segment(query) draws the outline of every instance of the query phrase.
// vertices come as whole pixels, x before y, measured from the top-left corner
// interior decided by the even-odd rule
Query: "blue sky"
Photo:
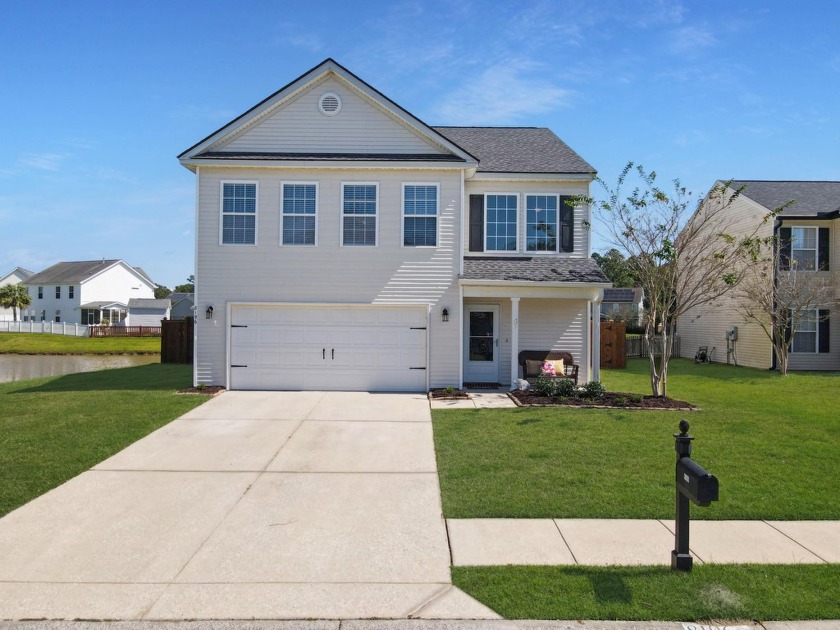
[[[176,155],[325,58],[332,57],[429,124],[548,126],[598,169],[602,178],[612,183],[627,160],[640,162],[666,180],[676,178],[700,196],[718,179],[840,179],[840,4],[832,1],[796,2],[557,1],[335,2],[27,2],[4,0],[0,9],[0,275],[18,265],[37,271],[57,261],[120,257],[147,270],[156,281],[171,287],[193,272],[194,176],[178,164]]]

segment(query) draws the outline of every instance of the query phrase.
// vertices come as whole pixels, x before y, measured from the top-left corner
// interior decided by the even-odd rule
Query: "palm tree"
[[[0,307],[13,309],[13,321],[18,321],[17,315],[18,309],[29,305],[31,301],[30,295],[25,287],[21,284],[11,284],[0,287]]]

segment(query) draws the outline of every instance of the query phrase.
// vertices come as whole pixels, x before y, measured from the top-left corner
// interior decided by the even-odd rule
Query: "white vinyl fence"
[[[70,323],[60,323],[44,321],[40,322],[22,322],[0,321],[0,332],[21,333],[37,333],[54,334],[70,336],[85,337],[89,336],[89,327],[86,325]]]

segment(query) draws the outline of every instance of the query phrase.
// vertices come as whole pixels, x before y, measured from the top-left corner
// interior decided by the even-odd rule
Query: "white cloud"
[[[48,171],[55,172],[59,170],[62,161],[67,158],[70,154],[50,153],[32,153],[23,155],[19,158],[18,163],[23,166]]]
[[[515,123],[528,116],[560,108],[569,107],[576,94],[573,90],[564,89],[554,84],[545,76],[544,67],[529,60],[511,60],[486,68],[473,78],[467,80],[458,88],[445,97],[433,110],[444,124],[504,124]]]

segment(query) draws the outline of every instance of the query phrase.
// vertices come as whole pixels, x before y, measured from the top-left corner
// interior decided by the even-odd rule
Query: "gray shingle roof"
[[[549,129],[533,127],[432,127],[438,132],[476,157],[480,160],[478,171],[483,172],[567,174],[594,174],[596,170]]]
[[[806,216],[815,216],[821,213],[830,213],[840,210],[840,181],[772,181],[750,180],[733,180],[731,187],[735,189],[745,186],[741,194],[755,201],[770,210],[775,210],[790,201],[796,202],[784,210],[781,216],[785,217]]]
[[[156,284],[146,272],[140,267],[134,267],[134,270],[137,272],[142,276],[149,282],[154,285]]]
[[[643,289],[639,288],[615,287],[604,289],[603,302],[616,302],[637,303],[643,298]]]
[[[96,260],[94,261],[60,262],[32,276],[26,280],[26,284],[68,284],[81,282],[120,261],[116,260]]]
[[[170,308],[171,304],[169,299],[134,298],[130,298],[128,304],[128,308],[151,309],[160,309],[164,310]]]
[[[231,152],[219,151],[217,152],[204,152],[196,156],[195,159],[244,160],[289,161],[305,160],[314,161],[417,161],[448,162],[464,162],[462,158],[452,154],[436,153],[423,154],[417,153],[363,153],[287,152],[282,153],[272,152]]]
[[[169,299],[173,305],[180,301],[184,299],[189,299],[191,302],[194,301],[194,293],[190,292],[191,293],[178,292],[174,292],[169,295],[167,299]]]
[[[610,283],[593,258],[573,258],[554,256],[535,256],[533,257],[464,257],[464,272],[460,277],[464,279],[476,280],[551,282]]]

